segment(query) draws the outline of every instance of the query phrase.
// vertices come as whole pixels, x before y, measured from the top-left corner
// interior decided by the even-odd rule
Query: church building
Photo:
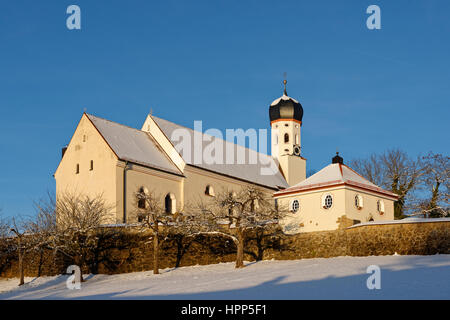
[[[311,177],[306,178],[306,159],[301,156],[301,132],[303,109],[300,103],[287,95],[285,82],[285,88],[282,96],[271,103],[269,110],[271,129],[271,155],[267,155],[202,132],[196,131],[150,114],[146,118],[141,129],[133,128],[89,114],[83,114],[69,143],[62,151],[62,158],[54,175],[56,182],[56,195],[66,192],[88,194],[92,196],[100,195],[115,208],[104,224],[131,224],[138,223],[136,193],[153,193],[161,197],[162,204],[169,214],[183,212],[184,208],[199,201],[206,201],[222,190],[237,191],[245,185],[258,186],[274,197],[274,201],[288,206],[291,213],[283,225],[288,233],[330,230],[353,223],[370,221],[393,220],[393,202],[397,199],[395,194],[384,190],[369,182],[344,164],[341,157],[336,156],[331,164]],[[220,147],[227,156],[231,155],[232,162],[225,161],[221,162],[196,158],[198,148],[205,149],[212,145]],[[189,148],[179,149],[181,135],[188,143]],[[240,154],[246,157],[244,162],[238,160]],[[253,163],[247,159],[259,159]]]

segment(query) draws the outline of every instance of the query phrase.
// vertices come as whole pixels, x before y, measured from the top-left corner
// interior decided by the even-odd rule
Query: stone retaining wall
[[[395,253],[402,255],[419,255],[450,254],[450,222],[437,222],[433,223],[409,223],[377,225],[367,225],[332,231],[317,232],[294,235],[270,235],[254,234],[247,240],[245,256],[246,261],[277,259],[282,260],[326,257],[350,256],[391,255]],[[149,235],[122,230],[117,236],[106,238],[92,255],[83,271],[87,273],[98,273],[111,274],[152,270],[152,245]],[[232,240],[215,235],[198,236],[190,242],[179,238],[172,238],[162,242],[160,253],[160,267],[162,268],[230,262],[235,260],[236,247]],[[70,259],[59,254],[55,255],[50,249],[39,252],[30,252],[25,257],[25,276],[52,275],[64,273],[68,265],[73,264]],[[17,257],[13,255],[3,255],[0,259],[0,277],[16,277],[18,273]]]

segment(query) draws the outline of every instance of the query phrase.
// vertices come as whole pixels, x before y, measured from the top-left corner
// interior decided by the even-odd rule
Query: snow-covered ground
[[[265,261],[247,264],[245,268],[236,270],[233,263],[227,263],[204,266],[196,266],[162,270],[161,275],[154,275],[150,272],[143,272],[115,275],[89,275],[79,291],[66,289],[66,275],[62,276],[35,278],[27,278],[25,286],[17,287],[18,279],[0,279],[0,299],[185,299],[450,299],[450,255],[418,256],[395,256],[346,257],[310,259],[287,261]],[[369,290],[366,285],[367,278],[371,275],[365,272],[370,265],[378,265],[381,269],[381,290]]]

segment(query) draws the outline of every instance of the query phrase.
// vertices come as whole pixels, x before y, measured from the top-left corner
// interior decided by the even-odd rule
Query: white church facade
[[[339,156],[333,158],[333,163],[311,177],[306,178],[306,160],[301,153],[301,132],[303,109],[298,101],[288,96],[285,88],[283,95],[270,104],[269,113],[271,128],[271,155],[263,154],[237,144],[184,127],[149,114],[140,129],[133,128],[88,114],[83,114],[69,143],[63,150],[63,155],[54,175],[56,182],[56,194],[72,192],[103,196],[114,208],[105,224],[130,224],[138,222],[136,206],[136,192],[152,192],[160,196],[168,213],[182,212],[190,204],[200,201],[206,201],[222,190],[237,191],[247,185],[258,186],[274,197],[274,201],[288,205],[291,212],[284,224],[286,233],[306,232],[337,229],[350,223],[389,220],[394,220],[393,204],[397,196],[372,184],[344,164]],[[224,155],[232,153],[232,161],[216,162],[196,159],[196,146],[192,141],[201,141],[202,149],[212,145],[220,147]],[[189,141],[188,148],[179,149],[182,134]],[[259,159],[255,162],[238,161],[239,154],[244,154],[246,159]]]

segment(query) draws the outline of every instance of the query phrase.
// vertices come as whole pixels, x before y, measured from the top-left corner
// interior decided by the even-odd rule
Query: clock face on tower
[[[301,147],[298,145],[294,145],[293,148],[293,155],[300,156],[301,152]]]

